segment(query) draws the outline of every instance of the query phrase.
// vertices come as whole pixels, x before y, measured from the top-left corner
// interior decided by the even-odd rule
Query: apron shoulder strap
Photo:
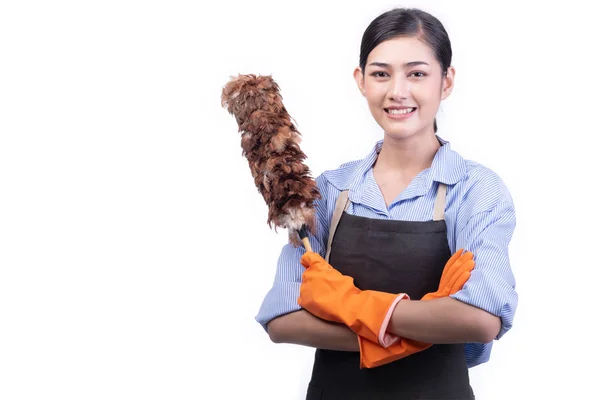
[[[335,231],[339,222],[344,211],[347,210],[350,203],[348,197],[348,190],[343,190],[339,195],[337,199],[335,208],[333,213],[329,230],[329,234],[326,253],[325,260],[329,263],[329,258],[331,251],[331,247]]]
[[[436,221],[444,220],[444,215],[445,211],[446,201],[447,186],[443,183],[439,183],[438,189],[434,205],[434,211],[433,220]]]

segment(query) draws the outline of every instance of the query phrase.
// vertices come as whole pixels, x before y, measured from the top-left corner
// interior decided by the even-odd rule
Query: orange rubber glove
[[[369,340],[387,347],[398,339],[394,336],[389,334],[379,339],[380,329],[392,305],[401,299],[407,297],[405,294],[396,294],[367,290],[360,290],[354,284],[354,278],[342,274],[325,261],[319,254],[312,252],[306,252],[301,259],[301,263],[306,269],[302,276],[302,282],[298,304],[312,314],[323,319],[344,324],[357,334]]]
[[[395,361],[424,350],[432,346],[432,344],[417,341],[412,339],[404,338],[400,338],[397,342],[386,348],[363,338],[359,336],[360,358],[360,368],[374,368]],[[461,256],[462,249],[453,255],[444,268],[438,289],[438,291],[426,294],[421,300],[427,300],[449,296],[461,290],[470,277],[471,272],[475,266],[472,253],[468,252]],[[463,262],[459,262],[462,258]]]
[[[323,259],[319,254],[312,252],[306,252],[301,259],[301,263],[306,269],[302,277],[302,284],[300,290],[299,305],[317,317],[327,320],[344,324],[361,337],[385,347],[389,346],[396,342],[399,338],[386,332],[382,327],[387,326],[393,310],[398,301],[409,297],[405,293],[395,294],[369,290],[360,290],[354,284],[353,278],[343,275]],[[453,271],[458,268],[455,264],[462,264],[469,259],[472,259],[472,253],[467,253],[461,256],[462,248],[448,261],[447,268],[452,260]],[[443,285],[445,291],[447,285]]]
[[[400,338],[397,342],[386,348],[376,343],[374,343],[358,335],[360,354],[360,368],[373,368],[387,364],[427,349],[433,345],[431,344],[425,343],[405,338]]]

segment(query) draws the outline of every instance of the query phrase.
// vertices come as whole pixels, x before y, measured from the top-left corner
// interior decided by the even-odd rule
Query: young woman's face
[[[354,74],[360,90],[367,100],[372,115],[388,136],[400,139],[422,134],[433,133],[433,124],[440,102],[449,96],[453,88],[454,70],[451,66],[448,70],[446,76],[442,76],[441,67],[429,46],[415,37],[399,37],[382,42],[372,50],[368,57],[364,72],[357,68]]]

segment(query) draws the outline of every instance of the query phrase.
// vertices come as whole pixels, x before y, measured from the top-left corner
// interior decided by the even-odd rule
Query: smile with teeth
[[[384,109],[388,114],[397,115],[407,114],[412,112],[416,110],[416,108],[397,109],[386,109],[388,108]]]

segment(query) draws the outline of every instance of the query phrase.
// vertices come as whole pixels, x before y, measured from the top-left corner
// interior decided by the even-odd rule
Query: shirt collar
[[[452,150],[449,142],[435,135],[442,145],[435,154],[431,167],[426,169],[417,175],[411,189],[403,194],[401,198],[410,198],[425,195],[429,190],[434,182],[439,182],[449,185],[453,185],[460,181],[466,173],[466,162],[459,154]],[[359,162],[348,184],[349,194],[349,199],[355,203],[362,203],[379,196],[365,196],[365,194],[372,190],[379,190],[377,185],[372,177],[372,168],[383,145],[383,140],[379,140],[365,158]],[[373,208],[380,208],[381,204],[372,204]]]
[[[465,176],[467,168],[465,160],[456,152],[452,150],[449,142],[437,136],[436,136],[442,145],[436,153],[430,169],[432,181],[440,182],[449,185],[453,185],[459,182]]]

